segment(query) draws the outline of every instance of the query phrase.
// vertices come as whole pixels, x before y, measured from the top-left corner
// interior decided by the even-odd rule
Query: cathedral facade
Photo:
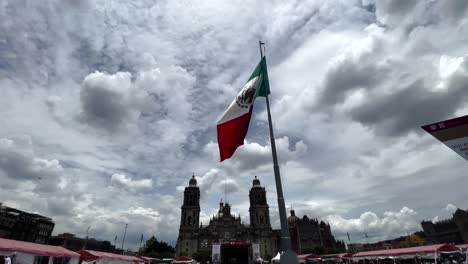
[[[267,259],[276,255],[280,246],[280,230],[273,230],[270,222],[269,207],[267,201],[265,188],[261,186],[260,181],[255,175],[249,193],[249,200],[250,204],[249,211],[250,225],[244,225],[240,217],[232,214],[230,204],[221,202],[217,214],[212,217],[207,225],[201,225],[200,220],[200,190],[193,175],[187,187],[185,187],[183,203],[181,209],[181,218],[176,247],[176,257],[181,256],[193,257],[197,255],[209,256],[212,251],[213,245],[228,242],[246,242],[259,245],[260,256]],[[293,250],[300,254],[316,246],[321,246],[327,251],[345,252],[344,241],[336,241],[331,232],[330,226],[316,219],[310,219],[306,216],[299,218],[295,216],[294,210],[292,210],[288,222]]]
[[[279,232],[272,229],[270,222],[269,207],[267,203],[265,188],[261,186],[259,179],[254,178],[249,194],[250,206],[249,211],[250,225],[244,225],[241,220],[240,216],[232,215],[230,205],[227,203],[220,202],[218,213],[210,219],[209,224],[205,226],[199,223],[200,211],[200,191],[194,176],[193,175],[184,191],[184,200],[181,209],[181,218],[178,238],[176,248],[176,256],[187,256],[192,257],[196,254],[209,255],[212,249],[212,245],[232,241],[250,242],[259,244],[260,255],[265,257],[274,256],[278,251],[278,246]]]

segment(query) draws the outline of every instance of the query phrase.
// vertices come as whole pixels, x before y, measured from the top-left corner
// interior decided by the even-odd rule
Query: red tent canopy
[[[410,255],[440,252],[452,252],[461,250],[456,246],[448,244],[439,244],[437,245],[432,245],[415,247],[407,248],[394,249],[373,251],[361,252],[354,254],[353,257],[364,257],[375,256],[373,257],[382,256],[389,256]]]
[[[175,260],[175,261],[180,262],[189,262],[194,260],[190,258],[185,256],[179,256],[181,257],[177,257]]]
[[[81,256],[74,252],[59,246],[53,246],[21,241],[0,238],[0,251],[15,252],[20,252],[43,256],[64,257],[75,257],[77,258]]]
[[[331,259],[338,258],[336,259],[347,258],[352,258],[353,254],[351,253],[341,253],[337,254],[333,254],[321,255],[321,258],[324,259]]]
[[[306,259],[320,259],[320,256],[315,254],[304,254],[296,256],[298,257],[298,259],[308,260]]]
[[[145,263],[149,263],[153,260],[157,260],[157,258],[154,258],[143,256],[138,257],[141,258]]]
[[[105,252],[96,251],[90,250],[81,250],[77,252],[82,256],[80,256],[80,260],[88,262],[103,259],[101,258],[106,258],[116,260],[120,260],[137,263],[140,262],[145,262],[141,259],[133,256],[129,256],[121,255]]]
[[[352,258],[353,257],[353,253],[342,253],[338,255],[340,256],[338,257],[343,258]]]
[[[458,247],[462,249],[468,249],[468,244],[464,244],[460,245],[455,245]]]

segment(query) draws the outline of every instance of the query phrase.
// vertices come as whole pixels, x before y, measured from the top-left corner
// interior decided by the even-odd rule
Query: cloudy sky
[[[226,192],[234,211],[248,223],[248,191],[256,174],[266,188],[274,228],[279,228],[278,214],[264,99],[257,99],[246,144],[237,151],[232,159],[219,163],[215,123],[245,82],[259,60],[258,40],[265,41],[270,77],[272,110],[287,208],[293,207],[298,215],[328,220],[337,238],[344,239],[349,231],[353,242],[363,242],[367,232],[370,242],[400,236],[420,229],[419,221],[448,218],[457,206],[466,210],[467,162],[421,129],[421,125],[467,114],[468,63],[465,59],[468,53],[468,2],[464,0],[443,1],[371,0],[295,1],[142,1],[7,0],[0,3],[0,203],[52,217],[56,223],[54,233],[71,232],[84,237],[87,227],[91,236],[120,243],[125,223],[129,223],[127,246],[136,249],[141,233],[174,243],[177,237],[183,189],[194,172],[201,188],[202,223],[206,224]]]

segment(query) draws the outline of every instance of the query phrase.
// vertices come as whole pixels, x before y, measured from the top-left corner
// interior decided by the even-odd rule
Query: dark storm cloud
[[[0,176],[5,177],[19,181],[33,181],[36,185],[35,189],[40,192],[45,192],[54,191],[57,186],[60,174],[62,173],[63,169],[60,165],[59,161],[55,160],[48,160],[35,157],[31,151],[29,144],[23,148],[12,140],[5,138],[0,138]]]
[[[370,96],[364,101],[362,105],[351,110],[350,114],[353,119],[371,128],[379,135],[392,136],[398,136],[403,135],[411,131],[420,131],[420,126],[426,124],[439,121],[453,116],[455,112],[466,100],[468,95],[464,90],[468,84],[468,63],[465,62],[457,72],[452,76],[444,90],[431,90],[422,80],[416,81],[405,87],[401,87],[395,93]]]
[[[74,216],[75,213],[72,206],[69,206],[73,203],[68,199],[58,197],[54,197],[54,199],[50,199],[47,204],[48,208],[48,212],[56,217],[70,217]]]
[[[441,208],[452,202],[460,207],[466,209],[466,204],[464,199],[458,196],[458,192],[453,192],[453,184],[465,186],[468,184],[468,179],[462,175],[467,166],[463,159],[456,157],[456,153],[449,153],[454,155],[454,160],[447,162],[441,166],[435,166],[429,163],[426,168],[404,175],[400,175],[397,177],[386,177],[382,175],[376,175],[375,185],[369,187],[369,191],[378,194],[391,197],[387,203],[383,203],[379,209],[374,212],[382,212],[385,210],[395,210],[394,205],[401,204],[405,204],[421,213],[421,219],[431,219],[436,216],[438,212],[430,209]],[[437,199],[433,199],[429,205],[426,200],[435,193],[444,194]],[[441,177],[450,178],[450,182],[440,181]],[[356,213],[365,208],[356,208]],[[380,176],[384,178],[377,181]]]
[[[463,0],[456,0],[452,1],[442,1],[438,3],[441,7],[443,13],[447,19],[453,19],[451,20],[457,19],[461,19],[465,17],[466,17],[466,13],[468,10],[468,2]]]
[[[321,31],[328,28],[332,29],[344,27],[346,25],[351,27],[356,26],[369,24],[375,21],[375,16],[373,12],[361,7],[361,1],[323,2],[310,1],[306,3],[299,1],[296,2],[292,1],[285,4],[284,8],[278,10],[278,15],[271,20],[272,26],[267,26],[267,55],[272,63],[278,63],[286,59],[303,44],[304,39],[319,33]],[[285,28],[279,26],[283,26],[284,24]]]
[[[375,1],[377,18],[380,22],[393,28],[403,27],[408,33],[420,26],[426,27],[442,23],[454,23],[465,17],[468,9],[468,5],[466,1],[462,0],[446,1],[415,1],[393,0],[385,0],[383,1]]]
[[[378,10],[384,13],[398,14],[401,13],[406,14],[410,12],[411,10],[418,2],[414,1],[396,0],[383,0],[381,1],[376,1],[378,5]]]
[[[130,115],[131,110],[127,92],[129,91],[131,84],[130,77],[132,76],[128,73],[118,73],[115,75],[109,75],[97,72],[86,77],[83,82],[83,86],[81,92],[81,100],[83,107],[83,117],[86,122],[95,126],[104,128],[112,131],[118,128]]]
[[[373,60],[372,54],[365,54],[361,57],[368,57],[362,59],[346,58],[344,61],[340,62],[329,70],[325,78],[325,83],[321,97],[319,100],[320,106],[328,106],[344,102],[350,91],[361,88],[366,89],[371,89],[390,73],[389,68],[384,65],[378,65],[373,63],[369,63],[369,60]]]

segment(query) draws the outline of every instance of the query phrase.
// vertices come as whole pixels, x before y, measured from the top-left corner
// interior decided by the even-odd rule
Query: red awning
[[[337,254],[333,254],[321,255],[320,257],[323,259],[337,259],[348,258],[352,258],[353,254],[351,253],[341,253]]]
[[[103,258],[111,259],[116,260],[121,260],[136,263],[140,262],[144,262],[143,260],[137,257],[131,256],[120,255],[106,252],[95,251],[91,250],[81,250],[77,252],[80,254],[80,260],[88,262],[102,259]]]
[[[181,257],[176,257],[178,258],[174,259],[173,263],[180,263],[180,264],[184,263],[188,264],[189,263],[193,263],[193,259],[192,259],[189,257],[183,256],[179,256]]]
[[[298,257],[298,259],[306,260],[309,259],[320,259],[320,256],[315,254],[304,254],[296,256]]]
[[[373,251],[361,252],[354,254],[353,257],[367,257],[374,256],[372,257],[383,256],[389,256],[410,255],[423,254],[439,252],[452,252],[461,250],[456,246],[448,244],[440,244],[436,245],[432,245],[415,247],[407,248],[394,249]]]
[[[341,253],[343,254],[339,254],[340,258],[352,258],[353,257],[353,253]]]
[[[64,257],[75,257],[77,258],[81,256],[74,252],[59,246],[53,246],[21,241],[0,238],[0,251],[15,252],[21,252],[26,253],[43,256]]]
[[[153,260],[160,260],[156,258],[154,258],[143,256],[138,257],[141,258],[145,263],[149,263]]]

